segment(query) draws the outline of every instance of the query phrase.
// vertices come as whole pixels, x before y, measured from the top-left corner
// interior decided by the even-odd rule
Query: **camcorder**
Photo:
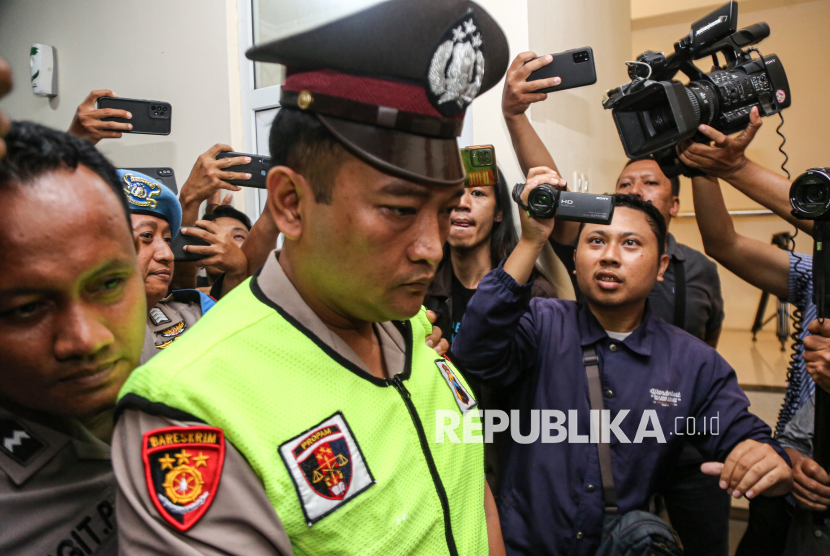
[[[652,155],[669,178],[681,175],[692,177],[703,174],[682,163],[676,154],[675,144],[688,138],[708,144],[711,140],[697,130],[700,124],[706,124],[728,135],[743,130],[749,125],[751,107],[758,106],[760,116],[769,116],[780,112],[791,105],[789,84],[781,60],[774,54],[764,57],[753,46],[769,36],[770,30],[766,23],[758,23],[737,32],[738,4],[733,0],[693,24],[689,34],[674,44],[674,54],[648,51],[641,54],[635,62],[629,62],[630,83],[608,91],[603,101],[603,108],[611,110],[626,154],[631,159]],[[709,73],[702,72],[692,61],[712,56],[714,66]],[[673,79],[679,71],[690,79],[686,85]],[[718,54],[722,55],[724,63],[720,66]],[[758,53],[757,59],[751,56],[752,51]]]
[[[496,163],[495,150],[492,145],[485,145],[481,146],[473,146],[460,149],[461,155],[466,172],[465,182],[464,187],[494,186],[497,182],[498,178],[498,171]]]
[[[812,168],[794,180],[790,190],[790,202],[793,208],[792,213],[797,219],[814,221],[812,236],[814,240],[814,250],[812,270],[813,284],[813,300],[816,306],[818,319],[830,318],[830,259],[824,244],[830,242],[830,168]],[[830,393],[817,386],[815,392],[814,460],[826,470],[830,469]],[[817,519],[823,520],[827,513]]]
[[[532,217],[542,219],[556,218],[560,220],[601,224],[606,225],[611,223],[614,211],[614,201],[613,196],[569,192],[549,184],[543,184],[536,187],[529,192],[527,205],[520,198],[526,184],[520,183],[514,186],[512,193],[513,200]]]

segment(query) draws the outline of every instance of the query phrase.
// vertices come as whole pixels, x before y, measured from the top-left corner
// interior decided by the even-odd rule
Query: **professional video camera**
[[[816,306],[818,319],[830,318],[830,257],[827,253],[827,247],[830,243],[830,168],[812,168],[794,180],[790,190],[790,201],[793,208],[792,213],[797,219],[814,221],[812,234],[814,241],[814,251],[812,268],[813,288],[813,299]],[[814,448],[813,459],[826,470],[830,470],[830,393],[817,386],[815,390],[815,409]],[[823,521],[825,514],[819,517]]]
[[[636,62],[629,62],[630,83],[608,91],[603,101],[604,109],[611,109],[627,156],[631,159],[653,155],[667,176],[672,177],[682,174],[690,177],[701,174],[685,165],[678,158],[675,149],[676,143],[689,138],[708,143],[709,139],[698,132],[698,125],[706,124],[728,135],[745,129],[750,122],[750,109],[756,105],[762,117],[778,113],[791,105],[789,85],[782,63],[776,55],[761,56],[757,49],[751,47],[769,36],[770,30],[766,23],[759,23],[736,32],[738,4],[732,1],[693,24],[690,34],[677,42],[671,55],[648,51],[640,55]],[[697,68],[693,61],[712,55],[714,66],[708,75]],[[679,71],[689,78],[688,86],[673,80]],[[724,57],[725,65],[719,65],[718,53]],[[753,51],[759,54],[758,59],[750,57]]]

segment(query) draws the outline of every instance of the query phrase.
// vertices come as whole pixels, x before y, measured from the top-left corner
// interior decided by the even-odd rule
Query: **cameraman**
[[[699,130],[715,142],[713,146],[687,141],[678,145],[679,156],[685,164],[703,171],[709,176],[692,179],[695,211],[706,253],[742,279],[755,286],[795,305],[802,313],[804,322],[808,323],[815,319],[816,308],[812,300],[812,256],[804,254],[790,254],[770,244],[745,237],[737,233],[726,208],[717,178],[722,178],[748,196],[809,233],[813,223],[794,219],[790,213],[789,192],[791,182],[747,159],[745,150],[761,127],[761,119],[756,109],[752,108],[750,126],[738,136],[729,137],[708,126],[701,126]],[[749,526],[736,554],[747,555],[761,553],[775,555],[783,552],[790,519],[790,506],[781,499],[759,499],[751,502]],[[781,435],[793,415],[809,401],[816,385],[805,369],[803,348],[797,347],[793,358],[791,377],[776,429]],[[805,341],[809,332],[805,326],[800,338]]]
[[[652,308],[657,316],[683,329],[716,348],[723,319],[723,305],[716,265],[700,253],[675,241],[674,236],[667,234],[667,249],[671,262],[663,282],[658,282],[650,297]],[[533,91],[558,84],[558,77],[530,82],[526,80],[530,73],[550,63],[552,59],[550,55],[534,60],[536,55],[532,52],[519,54],[508,70],[503,93],[502,110],[522,170],[527,173],[531,167],[545,166],[560,174],[549,152],[527,117],[526,111],[531,104],[545,100],[547,95]],[[649,158],[628,161],[617,181],[616,193],[631,194],[651,202],[660,210],[668,227],[679,210],[679,179],[665,176],[657,163]],[[564,264],[573,270],[573,246],[580,226],[573,222],[556,221],[551,237],[554,248]],[[676,283],[685,281],[685,288],[675,288]],[[681,269],[685,280],[679,280]]]
[[[699,423],[719,415],[719,434],[698,434],[690,438],[708,459],[727,462],[703,464],[708,474],[720,475],[721,486],[735,497],[788,492],[792,476],[783,451],[769,436],[769,427],[747,411],[748,401],[738,386],[734,370],[711,348],[653,315],[646,301],[655,282],[661,280],[670,259],[664,252],[665,221],[652,204],[630,195],[617,195],[611,225],[584,224],[580,228],[576,252],[577,279],[585,297],[585,304],[556,299],[530,299],[529,277],[538,254],[552,231],[553,221],[534,219],[521,212],[522,238],[507,260],[483,279],[469,305],[452,350],[458,365],[490,386],[504,389],[512,407],[519,409],[525,420],[536,409],[568,410],[568,441],[554,445],[544,439],[507,439],[499,504],[506,548],[521,554],[595,554],[603,529],[603,490],[596,448],[572,434],[589,431],[587,384],[583,346],[597,349],[606,407],[614,414],[617,441],[611,441],[614,482],[620,513],[646,508],[660,481],[675,464],[685,442],[675,434],[643,440],[643,422],[654,411],[651,430],[672,430],[672,423],[692,417]],[[551,179],[552,175],[530,175],[523,196],[524,200],[531,189]],[[654,384],[674,395],[671,401],[654,398]],[[529,427],[513,422],[511,428],[526,434]]]
[[[665,321],[678,326],[716,348],[723,321],[723,302],[716,265],[700,252],[676,242],[674,236],[668,233],[666,251],[671,261],[662,281],[657,281],[649,296],[650,310]],[[685,453],[663,493],[669,515],[683,542],[687,556],[727,555],[728,549],[728,535],[730,504],[728,497],[718,488],[717,481],[702,474],[698,469],[703,457],[688,445]],[[535,53],[528,52],[518,55],[508,70],[503,93],[502,110],[519,161],[524,171],[535,166],[545,166],[557,170],[551,155],[529,121],[526,111],[531,104],[545,100],[548,96],[534,91],[560,83],[558,77],[529,82],[527,78],[531,72],[550,63],[552,58],[547,56],[534,60]],[[668,226],[679,209],[679,179],[666,177],[655,160],[643,159],[628,162],[617,181],[616,192],[630,194],[651,202],[659,209]],[[565,266],[574,271],[574,246],[579,227],[577,223],[556,221],[551,237],[551,243]],[[575,289],[580,300],[579,288],[575,283]]]

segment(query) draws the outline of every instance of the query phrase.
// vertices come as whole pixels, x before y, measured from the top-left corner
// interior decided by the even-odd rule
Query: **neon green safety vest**
[[[483,444],[436,442],[436,410],[454,410],[460,418],[476,403],[462,377],[424,342],[431,328],[423,312],[399,326],[406,343],[406,370],[392,379],[375,378],[345,359],[263,295],[254,278],[236,288],[173,345],[133,373],[119,394],[127,408],[141,398],[187,413],[224,432],[226,438],[242,453],[259,477],[298,555],[361,554],[487,555],[488,545],[484,505]]]

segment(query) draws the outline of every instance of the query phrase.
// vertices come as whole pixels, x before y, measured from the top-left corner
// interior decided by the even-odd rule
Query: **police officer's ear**
[[[299,208],[301,202],[306,196],[313,201],[313,195],[309,185],[304,177],[285,165],[271,168],[267,176],[266,184],[268,192],[267,206],[279,230],[290,240],[298,240],[302,233],[302,221]]]
[[[669,255],[664,253],[660,258],[658,262],[658,270],[657,281],[659,282],[663,281],[663,276],[668,267],[670,260]]]

